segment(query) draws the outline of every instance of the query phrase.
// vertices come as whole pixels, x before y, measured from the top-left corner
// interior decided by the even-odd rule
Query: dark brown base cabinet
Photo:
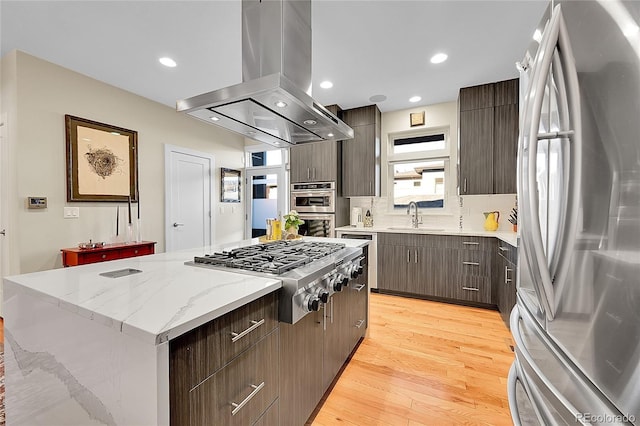
[[[509,327],[510,314],[516,302],[517,248],[499,240],[494,258],[496,273],[495,272],[494,286],[497,296],[497,305],[504,323]]]
[[[493,238],[385,233],[378,233],[378,289],[384,292],[406,293],[421,296],[440,298],[488,305],[493,303],[491,288],[491,274],[492,252],[495,242]]]

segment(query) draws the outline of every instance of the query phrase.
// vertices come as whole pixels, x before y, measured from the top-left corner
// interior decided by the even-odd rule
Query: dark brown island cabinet
[[[335,292],[319,311],[310,313],[295,324],[278,322],[278,292],[271,293],[170,341],[170,424],[174,426],[235,425],[258,425],[262,426],[289,425],[301,426],[308,420],[364,335],[367,327],[368,303],[367,251],[364,247],[363,274],[349,280],[348,285],[339,292]]]
[[[463,195],[516,193],[516,168],[519,125],[519,78],[504,81],[459,89],[459,193]]]

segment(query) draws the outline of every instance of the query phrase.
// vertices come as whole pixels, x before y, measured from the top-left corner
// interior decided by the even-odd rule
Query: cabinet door
[[[292,183],[307,182],[311,181],[313,155],[314,153],[314,144],[303,144],[290,147],[289,151],[290,157],[290,179]]]
[[[460,147],[460,195],[479,194],[491,194],[493,190],[493,144],[494,108],[489,108],[480,109],[460,112],[460,133],[459,137]]]
[[[311,181],[318,182],[328,182],[337,180],[337,163],[338,159],[337,150],[337,141],[326,141],[324,142],[316,143],[312,144],[311,170]]]
[[[280,323],[280,396],[279,401],[281,414],[280,419],[280,426],[300,426],[306,422],[320,400],[324,392],[322,388],[323,360],[323,335],[322,312],[314,312],[305,316],[295,325]]]
[[[380,289],[405,292],[410,291],[408,285],[407,269],[410,261],[410,248],[404,246],[382,245],[378,245],[378,286]]]
[[[494,83],[494,106],[497,106],[513,104],[518,104],[519,100],[519,79],[515,79],[507,80],[499,82]]]
[[[441,292],[441,287],[446,281],[446,270],[443,266],[445,261],[445,250],[441,248],[431,247],[412,247],[409,249],[410,255],[410,264],[407,283],[408,291],[415,294],[429,296],[444,296]]]
[[[343,157],[342,162],[343,192],[343,196],[375,196],[375,150],[376,142],[375,125],[364,125],[362,126],[354,126],[354,139],[343,141],[342,146]]]
[[[493,146],[494,154],[493,177],[494,185],[493,192],[497,194],[508,193],[516,193],[517,189],[516,184],[517,183],[516,176],[517,152],[519,125],[519,113],[517,104],[511,104],[496,107],[494,114],[494,137]]]
[[[323,351],[323,393],[327,389],[334,379],[348,356],[350,336],[349,311],[350,307],[348,301],[348,289],[346,288],[340,292],[334,293],[330,298],[327,304],[324,305],[324,319],[323,324],[324,328]]]
[[[351,352],[359,340],[364,337],[367,326],[368,306],[367,306],[369,286],[368,285],[368,264],[363,265],[363,274],[358,277],[349,287],[349,292],[350,296],[349,305],[350,319],[349,323],[351,332],[349,347],[349,353]]]
[[[460,111],[466,111],[491,107],[494,107],[494,84],[491,83],[482,85],[464,88],[460,89],[459,96],[459,101]]]

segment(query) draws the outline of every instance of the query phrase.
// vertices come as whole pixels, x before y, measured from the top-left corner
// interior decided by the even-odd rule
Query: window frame
[[[433,161],[442,160],[444,163],[444,173],[445,181],[443,199],[443,207],[432,208],[420,208],[420,214],[433,215],[451,214],[451,208],[449,200],[450,195],[449,190],[451,179],[455,179],[455,170],[452,170],[451,163],[451,149],[450,130],[449,126],[434,127],[393,133],[388,134],[387,155],[386,161],[387,171],[387,214],[394,215],[407,215],[404,209],[394,207],[394,165],[398,164],[409,163],[424,161]],[[434,135],[435,134],[444,134],[444,148],[435,150],[421,151],[394,154],[394,140],[414,137]]]

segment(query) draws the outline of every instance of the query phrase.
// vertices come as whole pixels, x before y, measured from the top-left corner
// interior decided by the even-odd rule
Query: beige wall
[[[21,52],[13,52],[3,59],[3,67],[15,68],[16,81],[3,77],[2,92],[15,90],[17,97],[4,107],[10,116],[9,123],[16,128],[11,144],[15,149],[9,163],[15,174],[14,193],[2,202],[7,202],[14,217],[10,227],[14,230],[11,242],[13,255],[18,259],[8,273],[14,274],[48,269],[61,266],[60,248],[73,246],[82,241],[109,241],[115,231],[115,203],[67,203],[65,177],[65,130],[64,115],[68,114],[138,131],[139,186],[143,224],[143,239],[157,241],[156,251],[161,252],[165,248],[164,225],[164,145],[168,144],[213,154],[216,166],[213,192],[215,225],[214,235],[216,244],[243,238],[243,215],[219,202],[219,185],[220,167],[243,169],[244,138],[214,126],[207,125],[165,106]],[[26,209],[26,196],[44,196],[48,198],[48,209],[40,211]],[[63,219],[64,206],[79,206],[80,219]]]

